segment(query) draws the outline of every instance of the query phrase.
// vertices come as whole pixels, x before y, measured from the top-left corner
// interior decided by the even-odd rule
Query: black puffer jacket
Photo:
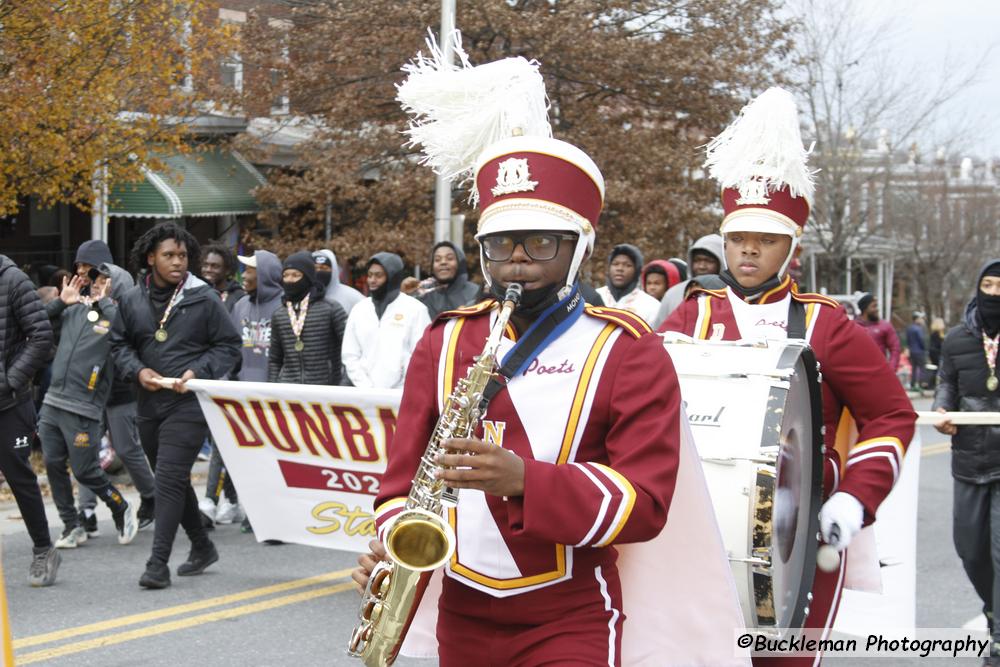
[[[26,274],[19,269],[14,262],[4,255],[0,255],[0,365],[0,412],[30,399],[30,383],[33,376],[48,360],[53,350],[54,340],[50,320],[39,298],[35,287]]]
[[[937,385],[933,408],[965,412],[1000,412],[1000,390],[990,392],[985,386],[989,373],[984,351],[982,335],[983,324],[977,308],[977,301],[974,297],[967,306],[963,323],[951,329],[946,336],[942,346]],[[1000,426],[959,426],[956,435],[952,436],[952,473],[954,478],[967,483],[982,484],[1000,480]],[[978,286],[986,269],[997,261],[985,265],[977,281]]]
[[[340,385],[342,372],[341,351],[347,315],[340,303],[324,301],[321,292],[314,292],[311,297],[301,336],[304,347],[302,351],[295,351],[296,337],[292,328],[286,305],[282,304],[271,317],[271,336],[268,360],[268,381],[298,384],[329,385]]]

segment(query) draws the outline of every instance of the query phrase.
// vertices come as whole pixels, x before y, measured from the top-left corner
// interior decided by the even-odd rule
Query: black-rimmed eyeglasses
[[[485,256],[489,261],[502,262],[510,259],[517,245],[521,245],[526,255],[534,261],[550,261],[558,254],[560,240],[576,240],[575,236],[569,234],[551,233],[532,233],[523,235],[501,234],[495,234],[481,238],[481,242]]]

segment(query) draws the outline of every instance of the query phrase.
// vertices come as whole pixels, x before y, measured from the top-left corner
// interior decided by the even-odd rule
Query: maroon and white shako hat
[[[736,232],[755,232],[787,235],[792,238],[792,243],[781,273],[785,271],[801,238],[810,213],[810,204],[814,189],[813,172],[807,166],[808,151],[803,146],[796,103],[790,92],[778,87],[772,87],[746,105],[736,120],[708,144],[705,165],[710,175],[720,184],[724,216],[719,230],[724,236]]]
[[[535,229],[578,233],[592,251],[605,193],[603,176],[591,158],[576,146],[554,138],[519,136],[498,141],[484,150],[475,167],[475,179],[480,217],[476,238],[495,233]]]
[[[471,183],[470,202],[481,210],[476,240],[490,234],[528,230],[573,232],[579,236],[565,286],[571,288],[583,259],[593,248],[605,191],[604,180],[594,161],[580,148],[552,137],[545,86],[537,61],[514,57],[473,66],[461,46],[461,37],[457,30],[447,36],[460,64],[452,66],[431,35],[427,41],[428,55],[419,54],[402,68],[408,77],[397,87],[397,98],[411,118],[407,131],[411,144],[422,147],[421,163],[431,166],[438,174],[457,183]],[[490,280],[481,252],[486,282]]]

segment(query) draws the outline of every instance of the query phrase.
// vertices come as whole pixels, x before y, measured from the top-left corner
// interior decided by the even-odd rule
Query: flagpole
[[[438,175],[436,179],[435,208],[435,242],[446,241],[455,241],[451,236],[451,182]],[[451,37],[455,27],[456,0],[441,0],[441,25],[439,39],[445,62],[452,65],[454,61],[454,51]],[[461,244],[461,238],[456,241]]]

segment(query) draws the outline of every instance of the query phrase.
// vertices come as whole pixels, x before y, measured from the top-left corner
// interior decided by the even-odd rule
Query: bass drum
[[[822,402],[817,364],[810,347],[803,341],[730,342],[696,341],[670,333],[664,342],[679,377],[684,404],[736,582],[747,628],[768,629],[801,628],[807,615],[816,563],[823,478]]]

